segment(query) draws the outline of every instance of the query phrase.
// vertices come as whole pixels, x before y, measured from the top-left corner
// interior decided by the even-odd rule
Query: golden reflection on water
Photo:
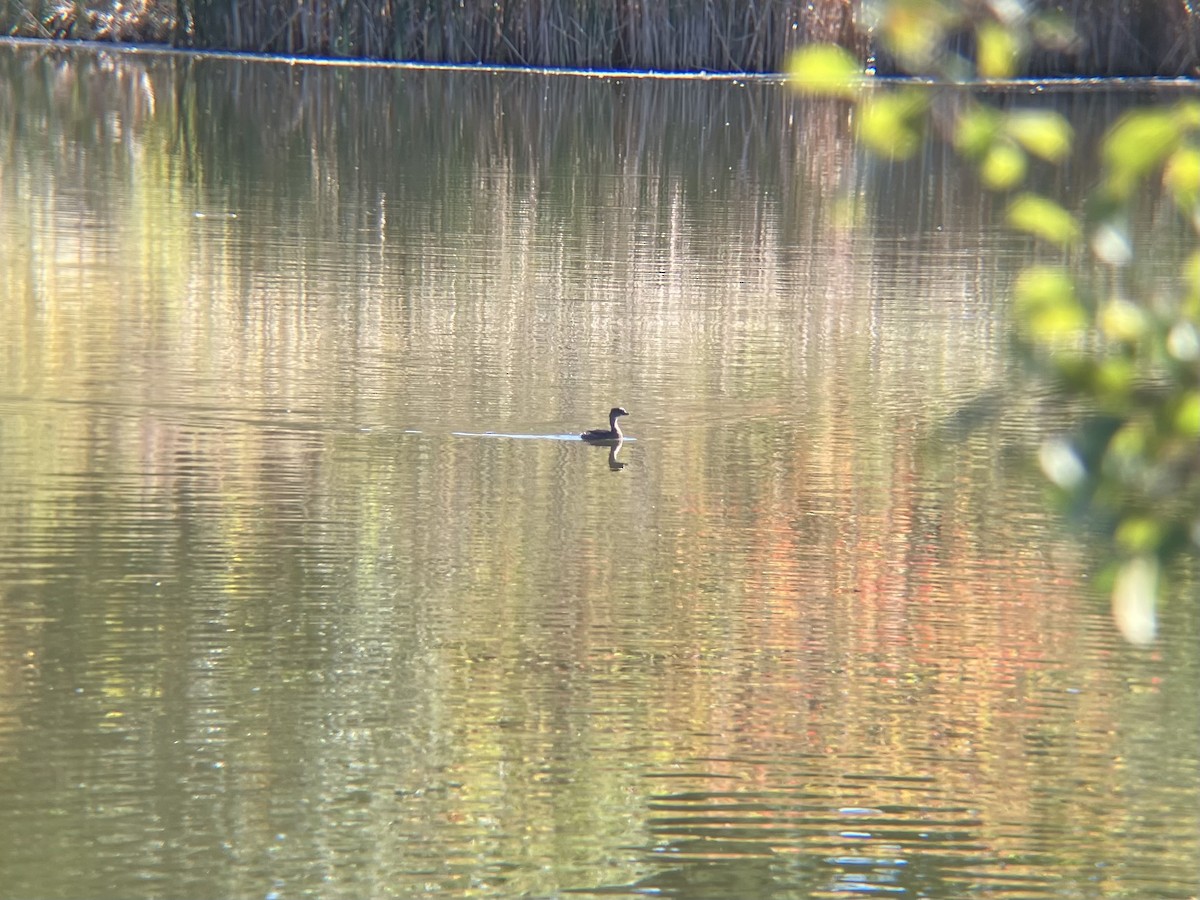
[[[857,889],[951,897],[982,890],[1025,896],[1187,896],[1196,855],[1196,620],[1184,610],[1153,653],[1126,650],[1080,583],[1083,550],[1044,509],[1023,465],[1049,411],[1016,391],[1006,358],[1003,289],[1020,247],[993,228],[991,212],[948,161],[883,172],[856,156],[842,109],[793,99],[778,84],[666,83],[299,67],[0,47],[0,108],[24,111],[0,123],[0,318],[0,454],[1,761],[0,864],[16,894],[547,895],[569,889],[653,889],[674,896],[823,896]],[[618,470],[605,449],[566,440],[619,403],[631,410]]]

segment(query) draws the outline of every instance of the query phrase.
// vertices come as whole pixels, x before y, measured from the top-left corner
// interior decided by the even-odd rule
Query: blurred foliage
[[[985,187],[1008,195],[1007,224],[1046,245],[1061,265],[1031,264],[1016,280],[1013,305],[1018,346],[1034,377],[1083,411],[1073,433],[1047,438],[1038,460],[1064,510],[1088,527],[1108,560],[1096,581],[1111,596],[1116,624],[1129,641],[1146,644],[1156,636],[1155,606],[1166,588],[1170,562],[1182,554],[1195,556],[1200,548],[1200,101],[1130,110],[1109,128],[1098,147],[1102,178],[1080,213],[1027,189],[1026,182],[1032,158],[1051,164],[1063,162],[1073,141],[1069,124],[1055,113],[1024,110],[1002,111],[956,91],[952,103],[913,82],[868,85],[849,55],[824,46],[799,51],[789,70],[800,90],[849,97],[856,106],[859,139],[873,151],[892,158],[913,155],[927,135],[943,140],[974,165]],[[1015,77],[1031,48],[1047,41],[1070,41],[1070,29],[1062,20],[1031,12],[1022,4],[960,2],[956,0],[880,0],[865,7],[865,24],[876,41],[914,77],[942,84]],[[1134,208],[1154,196],[1161,197],[1193,248],[1169,284],[1150,287],[1136,265],[1148,242],[1129,232]],[[958,51],[964,30],[972,36],[973,59]]]

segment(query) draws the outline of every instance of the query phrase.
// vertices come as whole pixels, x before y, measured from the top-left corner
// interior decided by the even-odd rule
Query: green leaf
[[[903,90],[870,97],[860,105],[859,136],[876,152],[894,158],[904,158],[912,155],[921,144],[921,126],[929,102],[927,93],[920,90]]]
[[[962,17],[962,9],[958,3],[950,3],[943,0],[893,0],[882,4],[864,4],[869,14],[871,6],[879,13],[874,24],[869,25],[870,31],[882,34],[886,46],[913,72],[920,72],[928,68],[947,35],[958,27]]]
[[[1119,523],[1115,536],[1118,543],[1129,552],[1136,553],[1151,551],[1157,548],[1163,537],[1163,527],[1161,522],[1154,518],[1134,515]]]
[[[1071,127],[1064,117],[1054,112],[1029,110],[1011,113],[1005,120],[1005,130],[1029,152],[1049,162],[1057,162],[1064,158],[1070,149],[1073,133]]]
[[[802,92],[821,95],[829,95],[852,99],[865,79],[862,65],[847,50],[831,45],[809,45],[792,54],[787,65],[787,74],[792,83]]]
[[[961,115],[955,124],[954,143],[957,151],[971,158],[982,158],[1000,135],[1002,124],[1002,116],[993,110],[982,105],[971,108]]]
[[[1102,331],[1108,338],[1125,343],[1132,344],[1136,342],[1145,334],[1147,326],[1146,314],[1140,306],[1128,300],[1115,298],[1104,304],[1100,311],[1098,322]]]
[[[1186,212],[1193,210],[1200,202],[1200,149],[1193,146],[1183,146],[1178,149],[1168,158],[1164,170],[1164,183],[1171,193],[1176,205]]]
[[[1200,392],[1190,391],[1181,399],[1174,418],[1174,426],[1176,431],[1182,435],[1189,437],[1195,437],[1200,436]]]
[[[1023,49],[1015,30],[1006,28],[995,22],[984,22],[977,29],[977,67],[979,76],[986,79],[1008,79],[1016,75]]]
[[[980,174],[986,185],[992,190],[1006,190],[1016,186],[1024,179],[1027,169],[1026,157],[1019,147],[1007,142],[996,142],[988,151],[980,167]]]
[[[1093,370],[1093,394],[1095,399],[1110,408],[1124,408],[1136,376],[1136,371],[1133,365],[1128,359],[1118,356],[1108,357]]]
[[[1120,197],[1128,196],[1143,178],[1162,163],[1178,143],[1182,119],[1175,110],[1156,108],[1136,110],[1125,114],[1107,133],[1102,144],[1102,156],[1111,189]]]
[[[1074,217],[1060,205],[1046,198],[1030,193],[1023,193],[1015,198],[1008,207],[1007,216],[1010,225],[1014,228],[1060,246],[1065,246],[1077,240],[1080,234],[1080,228]]]
[[[1087,325],[1087,315],[1076,295],[1074,283],[1064,270],[1041,266],[1027,268],[1020,274],[1013,289],[1018,321],[1022,329],[1035,341],[1052,346],[1076,341],[1082,334]]]

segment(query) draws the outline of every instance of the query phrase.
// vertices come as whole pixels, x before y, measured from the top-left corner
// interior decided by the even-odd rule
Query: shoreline
[[[595,68],[545,67],[488,63],[436,62],[277,54],[227,50],[209,50],[174,46],[170,44],[1,36],[0,46],[73,50],[133,56],[169,56],[200,59],[213,59],[320,68],[366,68],[404,71],[463,72],[613,79],[787,83],[788,75],[781,73],[751,73],[698,70],[630,70]],[[1185,76],[1064,76],[947,82],[893,75],[873,75],[865,83],[893,84],[898,83],[999,92],[1026,89],[1040,92],[1098,87],[1106,89],[1184,88],[1193,89],[1200,83],[1200,77]]]

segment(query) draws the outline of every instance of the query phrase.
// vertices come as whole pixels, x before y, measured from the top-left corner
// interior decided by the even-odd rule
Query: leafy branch
[[[1034,375],[1085,412],[1072,433],[1045,439],[1038,460],[1066,512],[1086,524],[1110,558],[1096,581],[1111,595],[1117,625],[1129,641],[1145,644],[1155,638],[1157,602],[1168,586],[1170,565],[1177,557],[1200,552],[1200,101],[1130,110],[1107,130],[1099,146],[1100,181],[1079,215],[1025,185],[1032,160],[1061,164],[1071,149],[1073,134],[1066,120],[1053,111],[999,110],[956,91],[951,103],[928,85],[1013,78],[1033,45],[1070,42],[1071,30],[1060,18],[1028,14],[1022,4],[960,0],[885,0],[865,7],[866,26],[879,47],[917,80],[877,83],[848,52],[828,45],[807,47],[793,55],[788,74],[801,91],[847,99],[855,105],[858,139],[875,153],[895,159],[912,155],[931,134],[972,164],[985,188],[1006,195],[1008,226],[1085,263],[1086,281],[1064,265],[1030,264],[1016,278],[1012,306],[1019,348]],[[1138,280],[1140,247],[1129,231],[1136,207],[1149,196],[1165,199],[1172,210],[1172,224],[1193,246],[1168,285],[1149,288]],[[971,59],[954,48],[962,43],[975,49]]]

